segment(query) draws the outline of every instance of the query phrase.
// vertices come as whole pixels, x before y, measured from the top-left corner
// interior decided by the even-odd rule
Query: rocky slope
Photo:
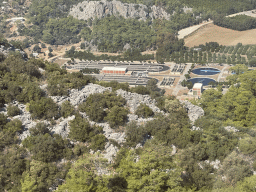
[[[23,57],[23,58],[27,58],[27,54],[23,51],[19,49],[16,49],[14,46],[10,45],[9,47],[3,46],[5,45],[0,45],[0,53],[1,53],[6,56],[11,52],[14,51],[12,52],[18,51],[16,52],[20,52]]]
[[[98,19],[103,18],[109,15],[120,16],[124,17],[125,18],[135,18],[145,20],[148,18],[154,19],[159,18],[169,20],[171,15],[167,13],[163,8],[155,6],[153,6],[149,8],[145,5],[139,4],[133,4],[123,3],[119,1],[114,0],[112,1],[102,0],[100,1],[84,1],[72,7],[69,14],[70,15],[76,18],[86,20],[90,18],[94,18],[97,17]]]
[[[143,103],[147,104],[154,112],[158,112],[163,113],[155,104],[155,100],[152,100],[149,95],[142,95],[135,93],[128,92],[120,89],[116,91],[116,95],[120,95],[127,100],[126,106],[130,109],[131,114],[128,115],[128,121],[136,121],[138,124],[152,120],[154,118],[139,118],[134,113],[139,105]],[[95,84],[89,84],[85,86],[80,90],[74,89],[70,90],[69,96],[49,96],[60,106],[64,101],[68,100],[77,108],[79,104],[85,101],[90,94],[98,93],[102,93],[106,91],[112,91],[112,87],[103,87],[99,85]],[[29,129],[35,126],[39,122],[37,119],[36,121],[31,118],[31,114],[26,110],[26,105],[15,102],[12,104],[18,106],[22,114],[14,117],[12,117],[21,120],[24,128],[24,130],[19,136],[20,140],[22,140],[29,136]],[[73,120],[75,117],[74,115],[66,118],[62,117],[56,121],[56,125],[50,127],[50,122],[45,120],[44,123],[49,125],[51,133],[60,134],[63,138],[67,138],[69,133],[69,121]],[[110,127],[108,123],[98,123],[91,121],[89,121],[91,125],[95,124],[99,126],[103,127],[104,134],[107,139],[111,139],[115,140],[119,144],[125,143],[125,138],[126,136],[124,132],[117,132]],[[192,122],[204,114],[203,109],[199,107],[194,105],[187,101],[184,102],[184,107],[187,108],[189,117]],[[102,152],[105,158],[111,163],[113,156],[115,156],[119,149],[115,146],[109,142],[105,145],[105,150],[106,151]],[[7,104],[0,113],[7,114]],[[89,120],[88,116],[84,113],[80,113],[83,117]],[[139,146],[142,144],[138,144],[138,148]]]

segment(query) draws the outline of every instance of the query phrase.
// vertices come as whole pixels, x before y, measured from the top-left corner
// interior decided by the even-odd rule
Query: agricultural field
[[[247,44],[251,44],[256,41],[256,29],[249,30],[245,31],[237,31],[217,26],[211,23],[211,24],[206,25],[196,31],[184,39],[185,43],[185,46],[192,47],[197,46],[201,44],[205,44],[207,42],[217,42],[220,44],[228,46],[233,46],[237,44],[238,43]]]

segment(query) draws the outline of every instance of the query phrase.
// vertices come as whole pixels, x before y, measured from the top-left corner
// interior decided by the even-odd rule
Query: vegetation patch
[[[256,18],[250,17],[251,16],[241,15],[236,15],[238,16],[231,17],[227,17],[221,16],[217,17],[217,15],[214,19],[214,24],[215,24],[222,27],[229,28],[235,30],[242,31],[251,29],[255,29],[256,27]]]

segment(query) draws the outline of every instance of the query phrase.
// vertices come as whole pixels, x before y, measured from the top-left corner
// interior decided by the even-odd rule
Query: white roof
[[[126,68],[112,67],[103,67],[102,71],[103,70],[116,71],[125,71],[128,69]]]
[[[202,83],[195,83],[193,86],[193,88],[200,88],[201,89],[203,85]]]

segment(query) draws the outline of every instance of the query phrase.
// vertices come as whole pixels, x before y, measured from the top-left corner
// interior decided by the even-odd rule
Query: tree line
[[[229,28],[234,30],[243,31],[251,29],[255,29],[256,27],[256,19],[252,17],[244,15],[239,15],[232,17],[226,17],[222,15],[220,15],[215,17],[214,18],[214,24],[222,27]]]

